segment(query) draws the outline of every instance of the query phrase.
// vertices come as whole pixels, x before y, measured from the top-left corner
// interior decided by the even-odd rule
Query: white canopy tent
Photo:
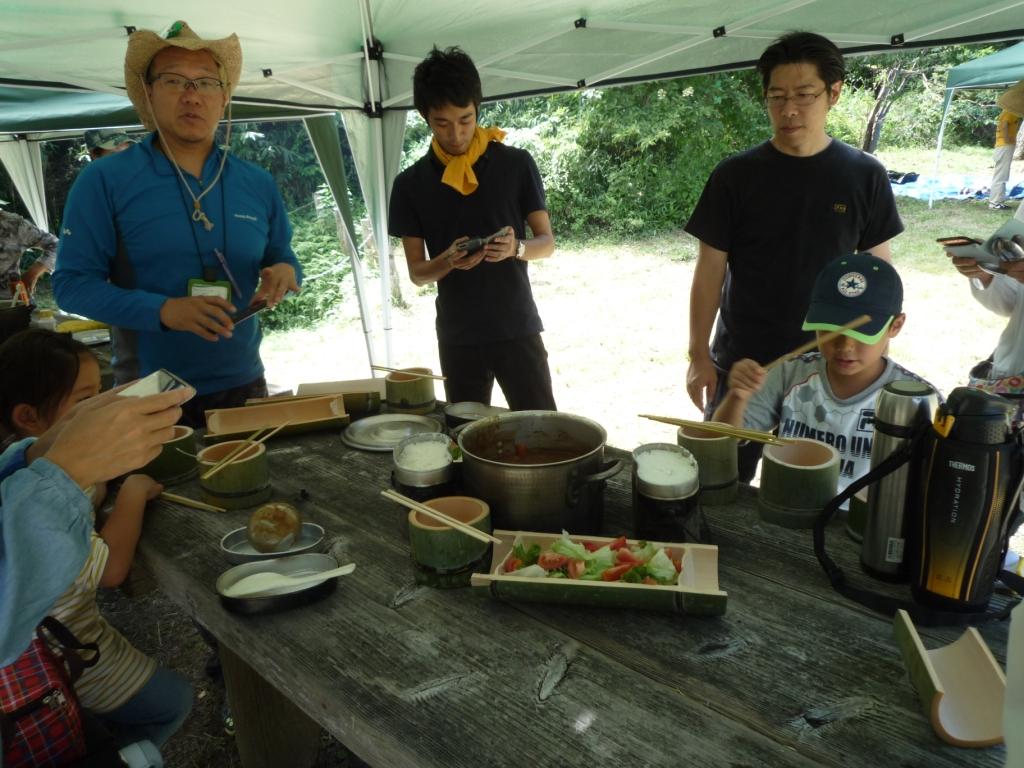
[[[771,40],[792,29],[819,31],[851,54],[953,43],[1024,37],[1024,0],[858,0],[857,4],[836,0],[527,0],[483,3],[470,0],[245,0],[212,4],[205,0],[180,0],[172,7],[150,0],[36,0],[0,8],[0,155],[37,223],[44,224],[38,140],[89,127],[134,125],[123,97],[123,60],[126,34],[139,27],[163,31],[176,19],[186,19],[199,34],[217,38],[235,31],[243,41],[244,71],[236,93],[236,115],[316,115],[341,111],[375,234],[381,263],[382,321],[390,363],[390,283],[387,229],[388,192],[399,165],[406,111],[411,108],[411,71],[432,46],[459,45],[473,57],[481,72],[486,101],[748,67]]]

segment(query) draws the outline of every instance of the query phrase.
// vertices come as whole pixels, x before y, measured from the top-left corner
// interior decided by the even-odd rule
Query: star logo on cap
[[[837,285],[838,290],[841,295],[847,298],[854,298],[863,294],[867,287],[867,282],[865,277],[859,272],[848,272],[839,279]]]

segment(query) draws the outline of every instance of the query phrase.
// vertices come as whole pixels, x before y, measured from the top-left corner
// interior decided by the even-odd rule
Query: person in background
[[[39,279],[45,273],[52,273],[55,267],[58,239],[53,234],[41,229],[21,216],[12,212],[0,209],[0,296],[13,295],[16,286],[19,281],[23,283],[29,295],[33,294]],[[31,249],[42,251],[41,255],[21,274],[21,263],[24,253]],[[7,205],[7,201],[0,201],[0,205]]]
[[[997,119],[993,155],[994,169],[991,184],[990,199],[988,205],[989,209],[1005,210],[1010,207],[1005,203],[1006,184],[1009,178],[1014,154],[1016,150],[1017,135],[1024,115],[1024,81],[1020,81],[1001,95],[997,102],[1003,108]]]
[[[766,142],[722,161],[713,171],[685,228],[700,241],[690,295],[687,391],[693,403],[709,417],[728,391],[726,373],[740,359],[749,359],[763,365],[810,339],[801,328],[816,277],[825,265],[841,255],[864,250],[889,261],[889,241],[903,230],[885,168],[875,158],[830,137],[826,131],[828,112],[839,100],[846,70],[841,53],[829,39],[807,32],[791,32],[767,47],[757,63],[773,137]],[[760,453],[760,443],[740,451],[740,479],[752,479]]]
[[[184,22],[175,22],[164,37],[144,29],[130,34],[125,57],[125,84],[129,98],[150,133],[143,141],[88,166],[76,178],[66,205],[53,291],[62,309],[135,331],[140,376],[165,367],[194,386],[199,394],[184,407],[183,423],[196,427],[204,426],[206,409],[240,406],[249,398],[268,394],[259,349],[262,336],[257,318],[235,324],[231,316],[238,309],[264,302],[273,308],[289,290],[299,291],[300,268],[290,245],[291,229],[281,196],[270,174],[229,154],[214,143],[215,132],[241,76],[242,54],[238,38],[202,39]]]
[[[813,287],[803,329],[819,334],[834,331],[866,314],[872,319],[865,324],[819,344],[819,350],[794,358],[767,371],[753,359],[738,360],[728,374],[728,390],[712,418],[738,426],[764,431],[776,429],[781,437],[808,437],[834,446],[840,455],[839,492],[869,470],[875,398],[879,390],[888,382],[905,379],[923,380],[885,356],[889,341],[900,333],[906,318],[902,310],[903,289],[901,279],[891,264],[866,252],[836,258],[820,272]]]
[[[147,475],[132,474],[123,481],[108,518],[90,534],[90,554],[75,580],[48,612],[66,626],[80,641],[99,645],[99,663],[86,669],[75,685],[77,697],[114,735],[120,747],[144,738],[159,747],[176,731],[192,707],[191,685],[179,674],[161,666],[133,646],[101,616],[96,600],[97,588],[118,586],[128,575],[141,529],[146,504],[164,489]],[[0,420],[21,438],[42,436],[77,404],[98,394],[100,386],[99,364],[87,347],[65,335],[42,329],[30,329],[13,336],[0,347]]]
[[[541,337],[543,327],[531,290],[528,263],[552,255],[555,243],[539,172],[529,152],[502,144],[506,132],[494,127],[482,128],[477,124],[482,96],[480,77],[470,57],[458,48],[434,49],[414,70],[413,103],[432,131],[432,143],[425,156],[396,177],[392,191],[389,216],[389,233],[402,239],[411,281],[418,286],[437,282],[436,323],[440,361],[448,402],[471,401],[489,404],[496,379],[511,409],[556,410],[546,350]],[[460,248],[460,243],[501,232],[490,243],[471,249]]]
[[[128,148],[135,142],[132,138],[125,133],[116,129],[95,129],[86,131],[83,136],[91,162]]]

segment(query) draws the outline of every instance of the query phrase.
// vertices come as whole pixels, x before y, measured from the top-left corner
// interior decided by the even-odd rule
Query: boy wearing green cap
[[[876,393],[888,382],[905,379],[924,380],[886,357],[888,341],[898,335],[904,323],[902,283],[896,270],[888,263],[866,252],[837,258],[825,267],[815,282],[803,329],[818,332],[819,351],[804,354],[768,371],[751,358],[735,362],[728,375],[728,392],[712,419],[748,428],[769,431],[778,427],[780,437],[806,437],[834,446],[840,454],[840,490],[870,469],[874,408]],[[870,321],[822,343],[822,336],[863,316],[868,314]]]

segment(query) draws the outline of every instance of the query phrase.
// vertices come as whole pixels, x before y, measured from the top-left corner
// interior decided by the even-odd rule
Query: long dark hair
[[[19,403],[34,406],[41,417],[52,421],[61,402],[73,389],[79,373],[81,356],[91,353],[85,345],[73,339],[70,335],[39,328],[30,328],[12,336],[0,346],[0,422],[7,431],[17,432],[12,417],[14,409]]]

